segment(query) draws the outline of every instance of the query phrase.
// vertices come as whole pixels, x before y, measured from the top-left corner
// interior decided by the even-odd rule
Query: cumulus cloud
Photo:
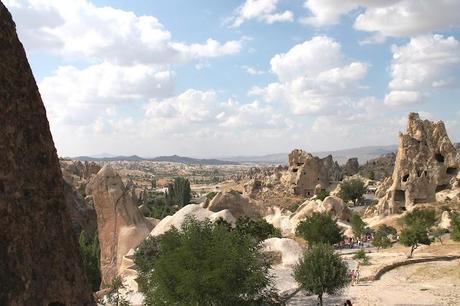
[[[393,56],[391,64],[391,80],[389,84],[390,91],[385,98],[385,103],[389,105],[406,105],[421,102],[424,96],[433,89],[448,86],[454,82],[450,73],[460,62],[460,43],[452,36],[446,37],[439,35],[425,35],[413,38],[405,45],[392,47]]]
[[[279,0],[246,0],[241,6],[236,9],[234,16],[230,17],[227,21],[231,27],[238,27],[246,21],[253,19],[264,22],[270,24],[277,22],[291,22],[294,20],[294,16],[292,12],[288,10],[282,12],[278,11],[277,7]]]
[[[355,20],[354,27],[359,30],[379,33],[381,36],[376,36],[366,41],[369,42],[382,42],[382,36],[394,36],[397,37],[418,35],[424,33],[447,29],[460,26],[460,20],[458,17],[458,11],[460,11],[460,2],[453,0],[441,0],[437,1],[425,0],[374,0],[370,1],[356,0],[307,0],[304,5],[312,14],[301,19],[303,23],[316,26],[320,26],[339,23],[341,15],[347,14],[358,9],[362,10]]]
[[[175,63],[194,59],[221,56],[240,52],[244,40],[235,40],[224,42],[219,42],[210,38],[204,43],[187,43],[174,41],[171,34],[155,16],[138,16],[132,12],[108,7],[98,7],[87,0],[66,1],[54,0],[22,0],[8,4],[17,22],[19,34],[27,49],[40,49],[51,50],[63,56],[70,57],[79,57],[85,59],[105,60],[124,65],[140,63],[144,64]]]
[[[279,82],[272,83],[264,87],[255,87],[251,89],[250,95],[262,96],[269,101],[280,101],[289,105],[293,112],[298,115],[315,114],[334,111],[334,106],[352,98],[359,90],[359,81],[367,74],[368,64],[361,62],[348,62],[341,53],[341,45],[331,38],[324,36],[317,36],[291,48],[288,52],[275,55],[270,62],[272,70],[278,78]]]
[[[147,99],[153,96],[167,96],[172,94],[174,87],[174,72],[170,70],[165,70],[148,65],[121,66],[106,62],[81,69],[71,66],[61,66],[51,75],[46,77],[38,84],[51,122],[55,125],[88,125],[95,121],[101,114],[113,112],[112,106]]]

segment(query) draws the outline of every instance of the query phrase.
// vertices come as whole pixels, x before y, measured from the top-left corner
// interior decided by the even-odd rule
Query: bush
[[[321,190],[316,196],[316,198],[322,201],[325,201],[323,200],[331,194],[329,192],[325,190]]]
[[[217,194],[217,192],[209,192],[206,196],[206,197],[208,200],[212,200]]]
[[[460,214],[456,213],[451,215],[451,231],[450,236],[452,240],[456,241],[460,241]]]
[[[359,214],[355,213],[352,216],[351,223],[353,234],[356,238],[361,238],[365,231],[366,225],[366,224],[362,219]]]
[[[432,209],[416,209],[406,215],[401,219],[401,223],[404,227],[400,235],[400,242],[406,246],[411,247],[410,253],[408,257],[411,258],[413,254],[414,250],[418,248],[419,244],[430,245],[432,241],[431,240],[428,235],[429,229],[433,226],[436,221],[435,211]]]
[[[280,230],[276,228],[271,224],[264,219],[263,218],[251,219],[247,217],[242,217],[237,220],[235,226],[235,230],[244,235],[249,235],[253,237],[257,241],[262,241],[269,238],[276,237],[281,238],[281,234]]]
[[[303,256],[295,267],[294,270],[294,278],[307,293],[317,295],[319,299],[320,305],[323,305],[323,293],[335,294],[349,284],[348,270],[347,266],[338,254],[334,253],[332,246],[320,243],[314,245],[310,248],[306,250]]]
[[[230,231],[225,224],[212,224],[208,221],[198,221],[194,219],[187,219],[179,230],[174,228],[157,238],[150,238],[141,243],[135,254],[135,262],[139,269],[139,289],[144,295],[146,305],[183,305],[185,300],[187,305],[222,305],[223,301],[227,305],[268,305],[273,292],[272,280],[269,274],[269,263],[264,261],[258,245],[251,237],[241,234],[237,231]]]
[[[296,229],[296,234],[303,238],[311,244],[318,243],[322,243],[335,244],[343,240],[343,232],[338,226],[336,222],[329,213],[321,213],[315,212],[310,216],[306,217],[304,220],[299,223]]]
[[[80,234],[79,241],[80,251],[82,258],[84,269],[88,280],[91,286],[93,292],[99,291],[101,281],[100,266],[100,252],[99,241],[96,232],[92,235],[85,233],[83,230]]]
[[[338,195],[339,197],[343,199],[345,203],[347,203],[352,200],[355,205],[356,205],[357,201],[361,199],[366,192],[367,190],[363,181],[359,179],[350,179],[352,180],[343,181],[340,186],[340,191]]]
[[[368,265],[369,263],[369,259],[365,252],[364,248],[361,248],[353,257],[353,259],[360,260],[361,260],[363,264]]]

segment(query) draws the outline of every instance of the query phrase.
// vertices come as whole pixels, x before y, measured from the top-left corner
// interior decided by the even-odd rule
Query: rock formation
[[[337,162],[334,162],[331,155],[321,159],[302,150],[296,149],[289,154],[288,165],[289,165],[288,172],[287,183],[292,193],[299,195],[312,196],[317,192],[326,189],[329,185],[331,181],[337,181],[341,179],[341,169]]]
[[[359,165],[358,158],[349,158],[346,163],[343,167],[342,170],[343,175],[346,176],[352,176],[358,173],[359,171]]]
[[[132,249],[136,247],[152,230],[153,226],[141,213],[131,197],[130,192],[126,189],[120,177],[109,165],[105,165],[91,181],[88,185],[87,190],[92,196],[97,215],[98,231],[98,235],[101,248],[101,256],[100,260],[102,280],[101,288],[104,288],[111,284],[113,278],[122,272],[120,269],[124,256]]]
[[[256,208],[253,203],[250,202],[248,198],[242,196],[239,192],[233,190],[228,192],[220,192],[210,201],[209,206],[205,207],[206,208],[213,212],[218,212],[227,208],[235,218],[239,218],[243,216],[254,217],[258,214]]]
[[[280,264],[284,266],[293,266],[297,264],[299,260],[303,253],[303,249],[298,242],[292,239],[286,238],[271,238],[264,240],[261,244],[263,252],[272,252],[279,253],[281,259]]]
[[[208,209],[204,208],[202,204],[190,204],[185,206],[178,211],[172,216],[167,216],[159,222],[151,232],[150,235],[157,236],[162,234],[169,230],[173,227],[180,229],[187,217],[192,217],[198,220],[202,221],[208,219],[213,222],[221,218],[229,223],[234,224],[236,220],[235,218],[228,209],[221,210],[216,212],[213,212]]]
[[[396,213],[406,210],[412,210],[414,206],[420,203],[436,202],[436,193],[451,188],[460,167],[460,155],[449,139],[443,122],[431,122],[427,120],[421,120],[418,114],[414,113],[410,113],[408,119],[408,125],[406,133],[400,133],[400,142],[393,174],[391,181],[391,187],[386,190],[385,194],[379,201],[379,213],[383,214]]]
[[[380,181],[392,175],[395,163],[396,157],[396,153],[389,153],[374,159],[369,160],[363,165],[359,168],[359,173],[364,176],[371,179]]]
[[[66,209],[64,194],[64,184],[44,107],[24,50],[17,36],[14,22],[4,5],[0,1],[0,151],[2,156],[0,162],[0,305],[94,305],[92,294],[84,273],[76,239],[73,233],[69,215]]]

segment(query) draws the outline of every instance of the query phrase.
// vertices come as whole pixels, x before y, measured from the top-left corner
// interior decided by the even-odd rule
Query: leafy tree
[[[356,238],[361,238],[365,231],[366,225],[366,224],[362,219],[359,214],[355,213],[352,215],[351,222],[351,223],[353,234]]]
[[[416,209],[404,216],[401,220],[401,222],[404,227],[400,235],[400,242],[406,246],[411,247],[411,251],[409,257],[411,258],[415,249],[417,249],[420,244],[429,245],[431,244],[431,240],[428,235],[429,229],[433,226],[436,221],[435,212],[433,209]]]
[[[316,196],[316,198],[322,201],[325,201],[323,200],[331,194],[329,192],[325,190],[321,190]]]
[[[379,249],[382,248],[387,248],[391,246],[392,245],[391,241],[389,237],[390,235],[395,236],[397,232],[395,228],[392,227],[385,224],[381,224],[377,230],[374,235],[374,240],[373,238],[372,244]]]
[[[98,291],[100,286],[101,281],[100,266],[100,252],[99,241],[96,232],[92,235],[85,233],[83,230],[80,234],[79,240],[80,252],[82,257],[84,269],[88,280],[90,284],[93,291],[94,292]]]
[[[401,231],[400,238],[400,242],[405,246],[411,247],[410,255],[407,257],[411,259],[416,248],[417,249],[420,244],[429,245],[431,244],[431,240],[428,236],[428,232],[426,228],[421,225],[412,225],[412,226],[405,228]]]
[[[268,271],[269,263],[264,261],[258,245],[251,237],[230,230],[223,224],[212,224],[208,221],[198,221],[194,219],[187,219],[179,230],[174,228],[157,238],[150,238],[141,243],[135,254],[135,262],[139,269],[139,290],[144,293],[146,305],[223,305],[268,305],[273,292],[272,281]]]
[[[281,237],[281,233],[279,229],[275,228],[272,224],[268,223],[264,218],[251,219],[247,217],[242,217],[237,220],[235,226],[235,230],[244,235],[249,235],[253,237],[258,241],[262,241],[269,238],[276,237]]]
[[[186,205],[190,202],[191,196],[191,189],[189,180],[183,177],[177,177],[174,179],[173,188],[173,196],[174,204],[176,204],[182,207]]]
[[[334,253],[334,249],[329,245],[320,243],[314,245],[306,250],[299,262],[294,269],[294,278],[307,293],[317,295],[321,306],[323,303],[323,293],[332,294],[336,293],[349,284],[348,270],[347,266],[338,254]]]
[[[420,225],[421,226],[428,229],[434,225],[436,221],[436,217],[435,212],[433,209],[422,209],[418,208],[420,209],[415,209],[411,212],[406,215],[401,219],[401,223],[406,226]]]
[[[296,234],[302,237],[311,244],[318,243],[323,243],[334,244],[339,242],[343,240],[343,232],[338,226],[336,222],[329,213],[321,213],[315,212],[310,216],[306,217],[304,220],[299,223],[296,229]]]
[[[347,202],[352,201],[356,205],[357,201],[361,199],[366,192],[367,188],[366,190],[365,184],[362,180],[358,179],[350,179],[352,180],[348,180],[341,183],[340,191],[338,195],[341,198],[347,203]]]
[[[460,214],[456,213],[455,213],[451,215],[451,229],[450,236],[452,240],[456,241],[460,241]]]

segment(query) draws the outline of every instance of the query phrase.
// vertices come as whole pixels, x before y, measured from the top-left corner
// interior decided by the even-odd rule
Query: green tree
[[[304,220],[299,223],[296,229],[296,234],[303,238],[311,244],[318,243],[323,243],[334,244],[339,242],[343,240],[343,232],[338,226],[336,222],[329,213],[321,213],[315,212],[310,216],[306,217]]]
[[[338,196],[343,199],[346,203],[352,200],[355,205],[356,205],[359,199],[360,200],[363,196],[367,190],[363,181],[359,179],[353,179],[342,182],[340,186],[340,190]]]
[[[191,197],[191,189],[189,180],[183,177],[177,177],[174,179],[173,196],[174,202],[181,207],[185,206],[185,205],[189,204]]]
[[[80,252],[82,257],[84,269],[88,280],[90,284],[93,291],[94,292],[98,291],[100,286],[101,281],[100,266],[100,252],[99,241],[96,232],[92,235],[88,234],[83,230],[80,234],[79,240]]]
[[[451,214],[451,229],[450,236],[452,240],[456,241],[460,241],[460,214],[456,213],[452,213],[454,214]]]
[[[223,305],[268,305],[273,292],[272,281],[269,272],[269,263],[264,260],[258,245],[251,237],[230,230],[223,224],[212,224],[208,221],[199,221],[192,219],[187,219],[179,230],[174,228],[157,238],[150,238],[141,243],[135,254],[135,262],[139,269],[139,290],[144,293],[146,305]]]
[[[323,296],[325,293],[330,294],[335,294],[348,285],[349,281],[347,266],[338,254],[334,253],[334,249],[330,245],[319,243],[321,244],[316,244],[306,250],[299,262],[294,269],[294,278],[307,293],[317,295],[321,306],[323,304]]]
[[[126,287],[123,283],[123,281],[121,277],[120,276],[116,276],[112,281],[107,296],[108,301],[111,305],[118,306],[130,306],[130,303],[125,299],[120,291],[126,289]]]
[[[356,238],[361,238],[364,233],[366,226],[366,224],[362,219],[359,214],[355,213],[354,212],[351,219],[351,223],[353,234]]]
[[[362,260],[363,264],[368,265],[369,263],[369,257],[367,256],[364,248],[359,249],[361,250],[356,251],[358,252],[353,256],[353,259],[360,260]]]
[[[264,219],[263,218],[251,219],[247,217],[242,217],[237,220],[235,226],[235,230],[244,235],[249,235],[253,237],[257,241],[262,241],[269,238],[276,237],[280,238],[281,234],[280,230],[276,228],[271,224]]]
[[[428,234],[430,229],[436,221],[435,212],[433,209],[415,209],[406,215],[401,219],[401,223],[403,226],[400,236],[400,242],[406,246],[411,247],[409,258],[413,257],[413,252],[417,249],[420,244],[428,245],[432,242]]]
[[[373,238],[372,244],[379,249],[382,248],[387,248],[391,246],[392,245],[391,241],[389,237],[390,235],[395,236],[397,232],[395,228],[392,227],[385,224],[381,224],[377,230],[374,235],[374,240]]]

